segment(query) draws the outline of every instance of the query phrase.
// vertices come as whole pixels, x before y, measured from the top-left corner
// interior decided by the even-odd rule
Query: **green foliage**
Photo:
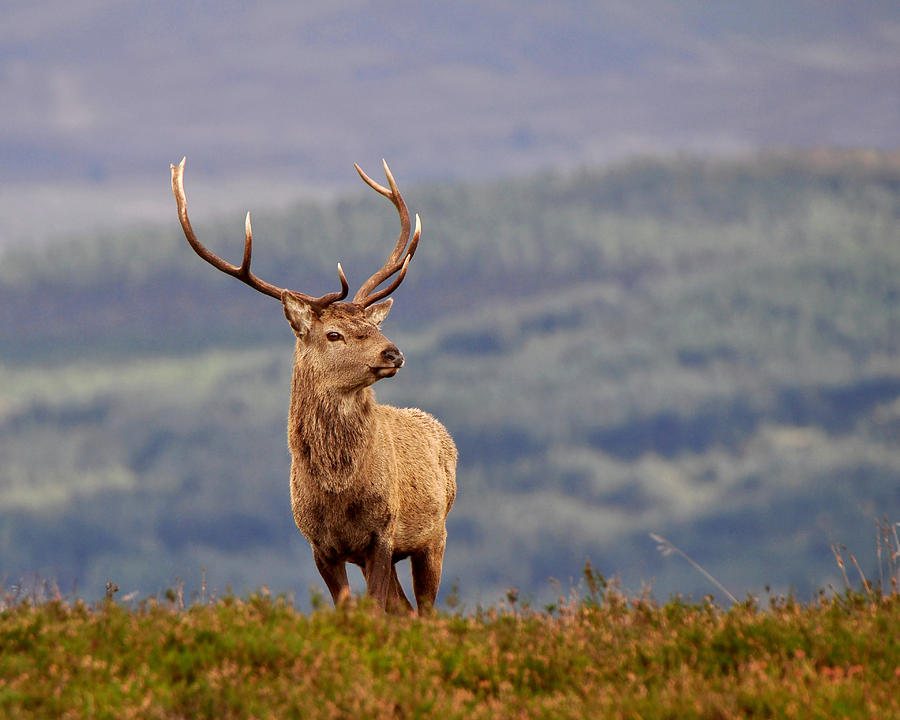
[[[301,614],[284,597],[272,598],[266,590],[243,598],[230,596],[180,609],[172,602],[147,601],[132,609],[110,600],[92,607],[80,601],[5,602],[0,617],[0,718],[269,717],[408,717],[488,718],[499,717],[612,718],[731,717],[889,717],[900,712],[896,686],[900,663],[900,605],[896,593],[872,600],[850,593],[805,605],[777,597],[764,612],[751,601],[724,611],[711,602],[692,604],[676,598],[662,605],[646,599],[628,599],[614,584],[591,590],[593,599],[562,598],[553,614],[501,606],[466,615],[439,613],[425,620],[376,615],[367,604]]]
[[[525,587],[547,601],[541,582],[577,576],[584,556],[634,589],[649,581],[657,591],[702,594],[710,588],[657,556],[648,531],[669,537],[740,596],[768,582],[809,596],[816,586],[838,582],[828,545],[839,540],[867,557],[874,517],[900,517],[900,242],[900,172],[889,158],[829,155],[712,162],[689,160],[636,162],[607,171],[587,170],[491,184],[409,188],[406,200],[424,219],[423,241],[385,329],[409,361],[397,378],[377,385],[380,401],[423,408],[443,419],[460,446],[459,498],[450,519],[446,575],[480,597],[500,597],[507,586]],[[99,596],[107,577],[116,576],[126,592],[158,593],[178,573],[194,577],[206,566],[215,585],[301,591],[318,580],[305,544],[293,526],[287,496],[288,456],[284,442],[292,337],[276,304],[200,262],[175,230],[150,229],[4,255],[0,278],[0,565],[15,580],[34,570]],[[317,294],[334,288],[336,258],[357,284],[384,260],[396,231],[396,215],[382,198],[361,195],[326,204],[302,204],[280,217],[254,217],[254,268],[264,279]],[[237,216],[195,228],[210,248],[232,261],[241,255],[241,219]]]

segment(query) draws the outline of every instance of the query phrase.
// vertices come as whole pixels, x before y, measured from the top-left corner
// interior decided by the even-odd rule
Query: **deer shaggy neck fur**
[[[300,469],[308,483],[330,493],[337,493],[351,488],[354,476],[365,469],[367,439],[371,436],[372,410],[375,403],[374,392],[369,388],[350,394],[338,393],[324,389],[315,369],[306,362],[302,348],[298,347],[295,355],[288,436],[292,456],[300,460]]]

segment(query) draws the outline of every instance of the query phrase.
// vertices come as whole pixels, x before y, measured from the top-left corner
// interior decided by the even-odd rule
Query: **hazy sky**
[[[636,154],[681,151],[722,153],[774,147],[837,146],[895,148],[900,144],[900,3],[764,0],[759,2],[524,2],[378,3],[341,0],[327,3],[124,2],[120,0],[8,2],[0,32],[0,193],[0,244],[133,218],[152,221],[168,206],[167,164],[189,155],[189,181],[229,207],[233,197],[277,205],[309,187],[357,187],[352,162],[375,168],[387,156],[400,178],[481,178],[603,162]]]

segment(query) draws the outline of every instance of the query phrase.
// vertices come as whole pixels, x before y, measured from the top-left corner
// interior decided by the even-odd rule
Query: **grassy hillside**
[[[444,420],[460,447],[459,500],[451,516],[445,579],[458,578],[464,596],[491,599],[513,586],[546,595],[548,578],[576,577],[586,557],[630,588],[701,595],[712,588],[657,552],[647,533],[660,532],[691,553],[738,595],[766,584],[807,594],[836,581],[830,543],[845,542],[861,557],[872,557],[875,518],[900,518],[900,292],[900,167],[891,156],[822,154],[735,161],[637,162],[611,170],[546,175],[494,184],[412,187],[406,200],[423,217],[424,239],[385,329],[409,360],[400,376],[377,386],[380,401],[424,407]],[[288,457],[284,437],[292,337],[277,304],[203,264],[184,243],[173,213],[171,226],[82,239],[37,251],[5,253],[0,270],[0,561],[13,579],[35,571],[96,595],[110,578],[126,589],[154,593],[178,576],[196,579],[204,566],[218,588],[268,586],[301,594],[318,581],[306,543],[293,527],[287,496]],[[356,285],[381,263],[396,234],[396,216],[382,199],[359,194],[330,204],[302,204],[281,217],[254,216],[254,269],[269,281],[317,294],[334,288],[337,258]],[[191,206],[197,233],[221,256],[237,259],[242,244],[242,217],[214,218]]]
[[[790,598],[774,597],[765,611],[747,603],[725,612],[710,601],[697,605],[674,599],[662,605],[646,599],[630,600],[591,572],[588,597],[565,599],[543,613],[506,605],[465,615],[444,613],[424,620],[378,617],[364,607],[299,614],[290,603],[262,592],[243,599],[231,595],[183,608],[177,591],[169,591],[169,601],[150,601],[135,608],[109,601],[95,607],[60,599],[39,604],[7,602],[0,614],[0,718],[248,717],[555,718],[835,717],[862,718],[900,716],[896,686],[900,665],[900,608],[896,594],[872,601],[852,593],[803,605]]]

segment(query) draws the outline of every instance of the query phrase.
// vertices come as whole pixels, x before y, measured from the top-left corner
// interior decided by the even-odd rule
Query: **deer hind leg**
[[[314,560],[317,568],[325,581],[336,607],[350,599],[350,588],[346,570],[346,566],[344,562],[328,562],[321,554],[314,550]]]
[[[413,585],[419,614],[422,615],[430,612],[434,605],[436,599],[441,577],[445,543],[443,539],[439,544],[429,547],[411,555]]]

